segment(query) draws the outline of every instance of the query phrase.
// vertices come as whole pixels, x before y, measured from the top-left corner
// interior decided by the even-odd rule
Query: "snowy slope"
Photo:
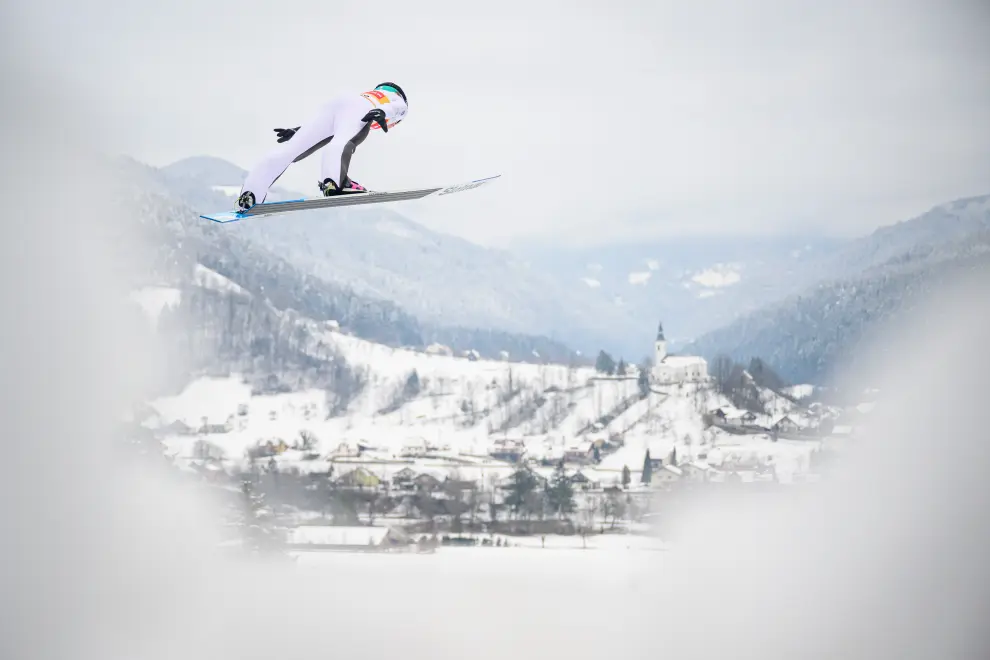
[[[418,472],[436,470],[439,477],[454,470],[463,477],[490,481],[508,476],[512,466],[489,457],[489,452],[504,443],[524,446],[528,457],[540,460],[559,459],[566,453],[596,440],[622,445],[603,454],[603,462],[591,469],[607,482],[619,481],[624,465],[638,475],[647,449],[654,458],[664,458],[676,447],[678,455],[686,459],[718,442],[721,434],[705,427],[701,415],[729,403],[707,385],[658,388],[642,399],[636,379],[603,377],[590,368],[478,360],[392,348],[340,333],[320,324],[302,319],[310,335],[306,350],[316,359],[344,359],[365,384],[344,406],[324,389],[312,388],[277,394],[259,395],[236,375],[222,378],[198,378],[178,394],[151,402],[164,425],[180,420],[193,429],[205,424],[224,426],[199,435],[172,435],[167,441],[171,453],[192,457],[199,439],[208,441],[229,460],[243,464],[248,449],[261,443],[296,445],[303,430],[316,438],[307,452],[288,450],[277,459],[301,470],[326,471],[327,459],[364,466],[383,478],[412,463]],[[356,456],[359,445],[365,449],[361,457]]]
[[[425,346],[437,342],[458,351],[473,350],[493,358],[505,350],[514,359],[536,350],[547,359],[565,361],[576,352],[551,337],[499,330],[507,324],[464,325],[456,323],[455,314],[447,315],[452,299],[441,284],[455,282],[463,294],[473,296],[474,306],[495,309],[501,305],[479,285],[471,292],[473,272],[487,273],[487,263],[471,253],[461,254],[453,266],[443,257],[454,249],[442,246],[428,254],[418,249],[424,239],[429,247],[429,235],[414,232],[416,225],[388,223],[356,227],[357,239],[352,240],[340,226],[329,228],[318,221],[314,233],[301,232],[300,241],[315,249],[317,234],[332,242],[340,254],[319,256],[316,251],[294,263],[275,254],[277,243],[248,237],[241,224],[220,225],[202,220],[196,212],[228,206],[241,170],[217,159],[192,159],[188,176],[169,168],[159,170],[122,157],[111,162],[120,193],[114,198],[141,227],[140,232],[153,248],[153,261],[141,264],[132,287],[206,287],[223,296],[252,296],[259,306],[267,303],[280,310],[293,309],[312,318],[337,321],[341,327],[363,337],[393,345]],[[266,342],[265,328],[260,326],[254,313],[243,315],[239,323],[231,324],[230,310],[242,309],[239,301],[182,297],[177,314],[183,322],[195,321],[194,333],[209,325],[214,336],[237,334],[218,362],[246,357],[241,348]],[[372,276],[389,265],[407,271],[407,282],[419,287],[421,303],[432,306],[442,322],[425,324],[387,296],[376,295],[364,283],[348,286],[349,278],[328,273],[316,275],[302,263],[308,259]],[[423,264],[448,273],[435,288],[428,284]],[[487,281],[511,281],[496,269],[487,274]],[[516,295],[506,286],[502,301]],[[201,183],[199,176],[218,182],[211,186]],[[542,312],[546,317],[554,316],[549,303]],[[203,364],[208,353],[204,351],[194,361]],[[161,310],[175,309],[147,299]],[[467,268],[467,273],[448,269]],[[394,244],[380,237],[393,237]],[[184,330],[166,322],[164,326]]]

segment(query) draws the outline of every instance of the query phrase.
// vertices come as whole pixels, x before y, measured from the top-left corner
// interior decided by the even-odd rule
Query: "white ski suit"
[[[347,175],[350,159],[356,148],[367,136],[369,130],[380,130],[378,123],[363,120],[372,109],[382,109],[386,118],[386,124],[389,130],[405,117],[408,107],[402,96],[387,90],[376,90],[353,95],[342,96],[325,103],[310,120],[299,127],[289,140],[281,143],[251,169],[245,180],[241,193],[249,191],[254,194],[256,203],[263,203],[270,188],[291,164],[302,160],[321,148],[326,147],[322,157],[320,181],[330,178],[340,188],[346,187],[349,181]]]

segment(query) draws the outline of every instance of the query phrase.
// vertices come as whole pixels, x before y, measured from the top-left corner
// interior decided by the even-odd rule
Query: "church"
[[[661,385],[703,381],[708,379],[707,363],[704,358],[696,356],[686,356],[668,355],[663,327],[661,322],[658,329],[655,345],[655,357],[652,375],[655,382]]]

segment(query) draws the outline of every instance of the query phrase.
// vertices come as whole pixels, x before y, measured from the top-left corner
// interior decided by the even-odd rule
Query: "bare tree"
[[[303,451],[312,451],[315,447],[318,441],[316,436],[311,431],[303,429],[299,433],[298,447]]]

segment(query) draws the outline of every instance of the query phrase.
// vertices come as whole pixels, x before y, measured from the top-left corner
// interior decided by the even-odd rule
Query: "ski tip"
[[[219,212],[221,213],[199,215],[201,216],[198,217],[220,223],[228,223],[240,220],[248,216],[238,212]]]
[[[499,174],[481,179],[473,180],[466,183],[457,184],[440,189],[434,194],[441,196],[465,191],[477,188],[486,184],[502,176]]]
[[[254,213],[239,211],[227,211],[201,215],[198,217],[220,223],[226,223],[238,221],[258,214],[257,211],[263,210],[282,205],[305,201],[305,198],[300,198],[257,204],[253,207]]]

